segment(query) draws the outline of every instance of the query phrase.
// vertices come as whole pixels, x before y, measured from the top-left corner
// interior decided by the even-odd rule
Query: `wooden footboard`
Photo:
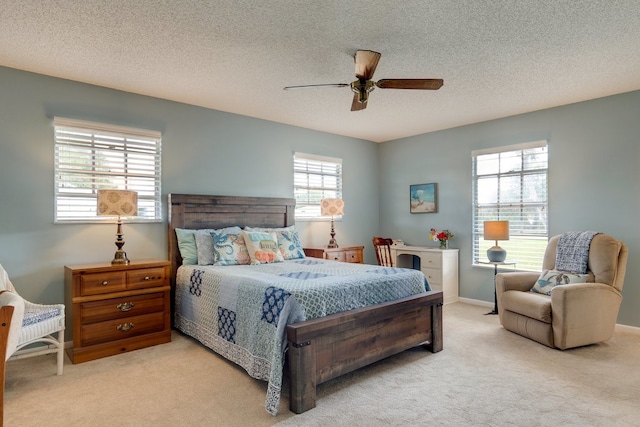
[[[295,413],[302,413],[316,406],[316,386],[321,383],[423,343],[433,352],[441,351],[443,347],[442,332],[442,315],[443,295],[441,291],[432,291],[402,299],[290,325],[287,327],[288,343],[288,358],[290,373],[290,409]]]

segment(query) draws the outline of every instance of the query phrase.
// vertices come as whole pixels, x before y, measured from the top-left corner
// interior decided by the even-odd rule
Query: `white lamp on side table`
[[[97,190],[97,216],[117,216],[117,237],[116,242],[117,250],[111,263],[115,265],[124,264],[129,264],[130,260],[127,257],[126,253],[122,248],[124,245],[121,216],[136,216],[138,208],[137,203],[137,192],[125,190],[110,189],[108,190]]]
[[[331,230],[330,234],[331,238],[326,248],[338,248],[337,242],[335,238],[334,217],[344,215],[344,201],[339,198],[334,198],[330,199],[329,198],[325,199],[322,199],[320,204],[321,208],[321,216],[331,216]]]

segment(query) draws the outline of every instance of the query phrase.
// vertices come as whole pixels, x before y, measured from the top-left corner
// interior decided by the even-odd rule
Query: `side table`
[[[498,266],[511,265],[515,268],[516,262],[512,260],[506,260],[501,262],[487,261],[478,261],[479,264],[486,264],[494,266],[494,307],[493,311],[486,313],[486,315],[495,315],[499,314],[498,309],[497,300],[496,277],[498,270]]]
[[[67,350],[70,358],[74,364],[117,354],[171,341],[170,316],[170,262],[162,260],[132,260],[130,264],[122,265],[114,265],[107,263],[72,265],[65,266],[65,305],[73,310],[73,347]]]
[[[325,247],[317,248],[304,248],[305,255],[309,257],[321,258],[350,263],[363,263],[363,254],[364,246],[343,246],[336,248],[329,248]]]

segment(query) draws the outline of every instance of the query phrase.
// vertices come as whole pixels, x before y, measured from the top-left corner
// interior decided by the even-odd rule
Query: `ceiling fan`
[[[365,109],[368,101],[369,93],[377,87],[383,89],[403,89],[426,90],[438,90],[443,84],[443,79],[382,79],[375,82],[371,80],[378,64],[381,54],[377,52],[368,50],[357,50],[354,56],[356,80],[350,83],[318,84],[295,86],[287,86],[283,90],[320,87],[350,87],[354,94],[351,111],[359,111]]]

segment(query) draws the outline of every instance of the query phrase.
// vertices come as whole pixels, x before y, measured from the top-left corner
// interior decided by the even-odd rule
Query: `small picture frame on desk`
[[[438,213],[437,183],[429,183],[427,184],[420,184],[410,185],[410,213]]]

